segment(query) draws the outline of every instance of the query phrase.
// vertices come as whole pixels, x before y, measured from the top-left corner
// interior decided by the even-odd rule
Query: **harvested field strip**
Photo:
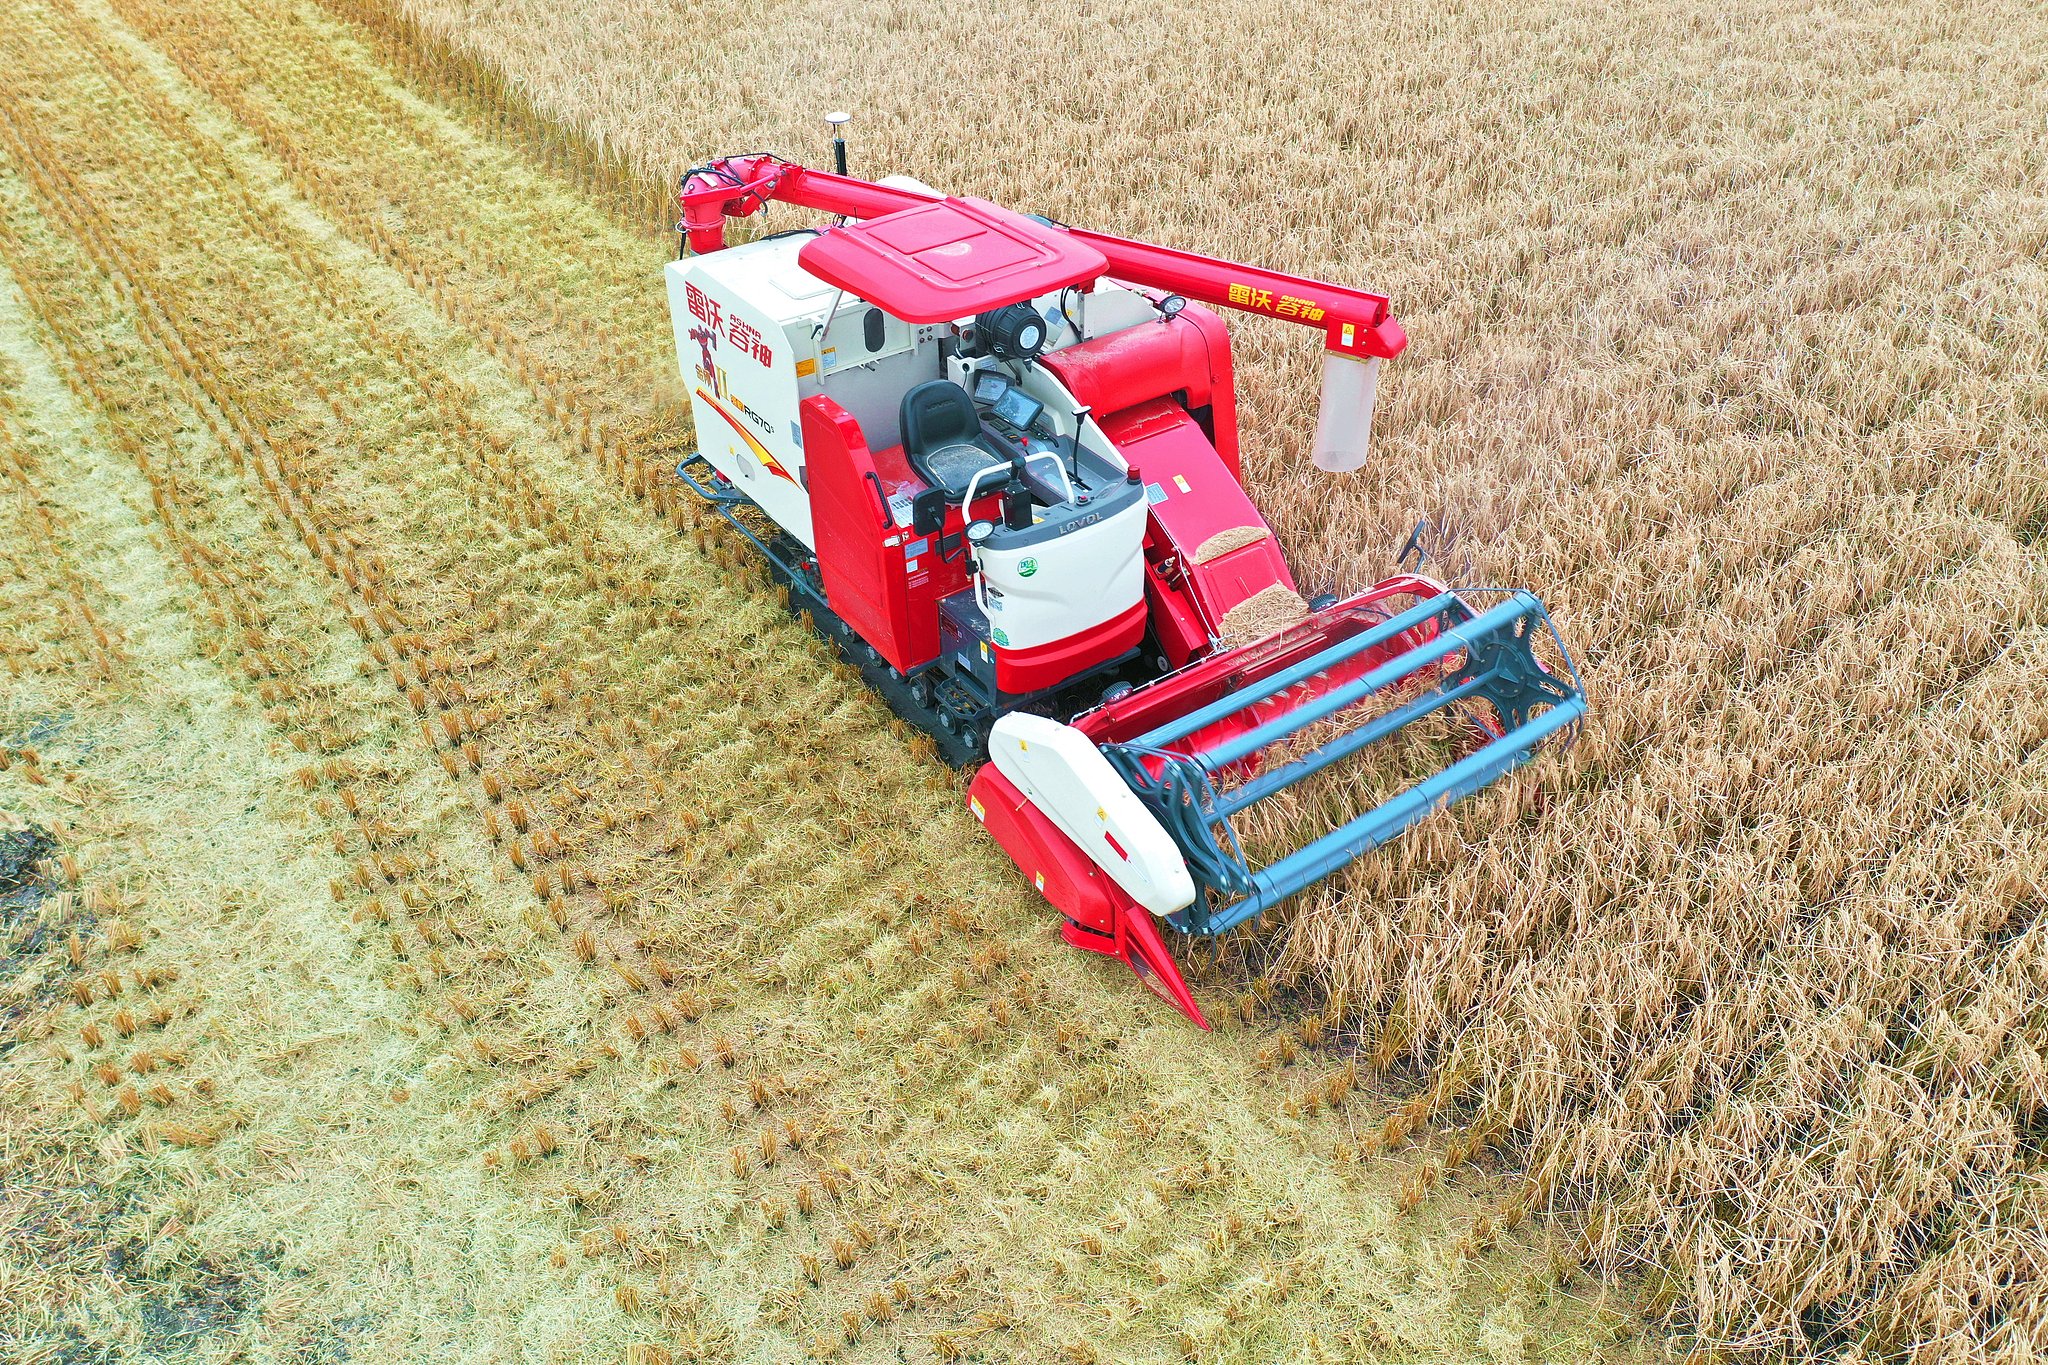
[[[743,570],[744,559],[675,504],[656,241],[622,232],[558,185],[395,86],[367,49],[315,9],[50,1],[0,21],[0,255],[80,413],[54,438],[42,403],[8,477],[91,510],[95,533],[158,544],[157,583],[97,640],[86,621],[108,590],[75,560],[75,523],[53,513],[35,590],[0,604],[36,641],[0,723],[20,728],[69,688],[80,714],[37,771],[77,771],[89,816],[61,821],[175,978],[161,1055],[122,1071],[119,1010],[75,963],[6,1072],[56,1144],[118,1152],[123,1206],[159,1228],[152,1272],[241,1286],[208,1299],[264,1352],[344,1339],[361,1360],[529,1346],[615,1360],[632,1344],[718,1356],[1232,1358],[1308,1350],[1469,1356],[1483,1334],[1548,1359],[1611,1351],[1627,1319],[1564,1290],[1544,1232],[1518,1229],[1494,1256],[1470,1257],[1470,1217],[1503,1187],[1476,1169],[1423,1198],[1411,1156],[1359,1157],[1383,1105],[1307,1022],[1273,1022],[1270,983],[1212,1004],[1237,1025],[1197,1047],[1125,979],[1069,955],[958,806],[957,789]],[[148,1291],[54,1285],[17,1338],[143,1339],[165,1352]],[[224,776],[171,818],[140,774],[212,743]],[[250,821],[246,873],[207,867],[199,831],[230,808]],[[191,674],[168,749],[136,713],[162,670]],[[0,775],[7,804],[46,810],[21,761]],[[176,855],[153,872],[138,851],[159,828]],[[56,472],[37,452],[53,439],[76,452]],[[251,968],[275,958],[300,974],[276,984]],[[447,1250],[468,1218],[474,1265]],[[109,495],[85,471],[88,458],[116,470]],[[143,630],[148,672],[118,648]],[[256,53],[271,79],[224,63]]]
[[[14,393],[24,382],[8,361],[0,361],[9,370],[0,389],[0,515],[0,543],[5,545],[7,616],[28,626],[6,651],[6,665],[12,677],[27,671],[56,673],[75,667],[105,681],[125,657],[117,633],[100,620],[94,606],[104,591],[83,577],[61,548],[66,525],[61,513],[43,497],[41,485],[46,477],[39,441],[23,426]],[[55,657],[38,657],[47,645],[55,645]]]
[[[645,0],[566,7],[541,0],[334,0],[375,30],[420,86],[483,102],[636,214],[627,165],[652,186],[718,149],[816,147],[819,101],[857,110],[856,163],[1100,227],[1387,289],[1417,343],[1385,385],[1371,469],[1333,489],[1300,473],[1312,348],[1244,328],[1251,481],[1306,584],[1367,580],[1425,512],[1441,568],[1542,590],[1583,658],[1594,712],[1582,742],[1305,899],[1284,933],[1280,978],[1316,987],[1370,1064],[1416,1068],[1418,1089],[1377,1136],[1394,1141],[1424,1118],[1461,1126],[1446,1161],[1508,1145],[1532,1171],[1500,1213],[1558,1200],[1589,1211],[1585,1249],[1606,1265],[1658,1267],[1668,1300],[1711,1340],[1751,1349],[2024,1359],[2048,1334],[2034,1289],[2048,1021],[2023,1004],[2048,877],[2040,845],[2048,494],[2048,171],[2037,130],[2048,109],[2041,15],[1992,2],[1825,15],[1774,0],[1707,6],[1676,0],[1613,13],[1532,0],[1504,7],[1100,6],[981,43],[1004,16],[978,3],[754,15],[712,5],[686,21]],[[925,135],[964,92],[1125,65],[1157,72],[1171,94],[1077,79],[1005,147]],[[1372,784],[1301,790],[1263,833],[1296,840]]]
[[[270,702],[326,684],[344,696],[355,678],[294,669],[255,622],[290,626],[300,643],[319,639],[321,612],[289,575],[238,577],[224,541],[202,542],[194,526],[261,548],[264,520],[234,494],[240,480],[189,411],[182,429],[143,369],[119,301],[87,270],[68,268],[25,297],[0,281],[0,348],[26,359],[22,424],[44,454],[42,497],[65,527],[60,550],[72,571],[101,587],[100,612],[129,644],[123,667],[82,690],[75,671],[26,672],[6,694],[4,724],[54,731],[48,743],[92,755],[63,776],[61,887],[41,918],[71,926],[40,988],[68,998],[59,1014],[32,1007],[6,1075],[8,1275],[14,1294],[0,1329],[10,1359],[120,1342],[168,1354],[193,1342],[186,1332],[245,1330],[255,1284],[286,1273],[265,1230],[285,1218],[327,1227],[317,1254],[351,1262],[374,1251],[350,1232],[342,1211],[369,1190],[412,1246],[444,1243],[454,1233],[492,1226],[505,1203],[469,1179],[461,1126],[426,1144],[398,1094],[426,1062],[406,1035],[405,1010],[324,894],[344,860],[312,847],[292,816],[296,737],[311,734]],[[358,1290],[301,1310],[272,1344],[311,1350],[366,1323]],[[17,182],[5,176],[7,268],[60,245],[24,215]],[[381,1287],[420,1322],[465,1311],[443,1284],[412,1277]],[[91,336],[93,368],[74,368],[63,344],[46,356],[29,337],[36,316],[47,342]],[[235,1179],[190,1180],[208,1168],[177,1156],[225,1146]],[[89,385],[119,376],[119,406],[88,407]],[[403,1173],[431,1171],[432,1196],[408,1194]],[[155,462],[177,446],[175,479]],[[33,949],[15,933],[8,955]]]

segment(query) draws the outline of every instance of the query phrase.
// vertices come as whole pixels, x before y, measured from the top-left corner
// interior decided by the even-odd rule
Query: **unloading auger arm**
[[[1077,228],[1064,228],[1071,236],[1100,252],[1109,262],[1109,275],[1130,284],[1162,290],[1197,302],[1321,329],[1328,352],[1363,360],[1396,358],[1408,342],[1386,295]],[[678,194],[683,232],[693,253],[721,250],[725,218],[749,216],[775,201],[851,218],[867,219],[930,202],[936,197],[911,188],[879,184],[793,164],[764,153],[719,158],[684,175]]]

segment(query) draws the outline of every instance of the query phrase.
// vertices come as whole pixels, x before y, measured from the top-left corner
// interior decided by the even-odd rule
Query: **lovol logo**
[[[1019,576],[1025,578],[1032,577],[1037,572],[1038,566],[1035,557],[1025,557],[1019,563],[1018,568]]]

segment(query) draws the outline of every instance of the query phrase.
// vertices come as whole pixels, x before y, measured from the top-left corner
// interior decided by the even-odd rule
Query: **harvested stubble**
[[[1709,1340],[1747,1347],[2023,1358],[2048,1336],[2036,1277],[2046,1021],[2039,1007],[2048,717],[2048,472],[2048,199],[2048,19],[2014,3],[1904,4],[1847,12],[1765,0],[1637,5],[1158,6],[1123,0],[1015,17],[992,2],[758,10],[633,0],[337,0],[386,32],[422,80],[483,99],[634,213],[681,167],[719,149],[816,147],[819,109],[855,108],[857,162],[1088,224],[1388,289],[1417,344],[1386,382],[1373,465],[1332,489],[1302,461],[1312,346],[1244,328],[1254,484],[1307,580],[1369,581],[1419,512],[1459,527],[1470,579],[1538,586],[1582,647],[1596,714],[1579,746],[1306,901],[1280,934],[1288,973],[1321,989],[1375,1061],[1428,1067],[1419,1113],[1468,1125],[1461,1151],[1512,1140],[1532,1178],[1503,1213],[1560,1201],[1588,1212],[1586,1249],[1608,1266],[1653,1266]],[[936,137],[935,127],[989,128],[990,91],[1044,92],[998,136]]]

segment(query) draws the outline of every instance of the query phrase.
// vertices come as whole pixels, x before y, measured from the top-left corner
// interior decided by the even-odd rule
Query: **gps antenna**
[[[846,143],[843,134],[843,126],[851,120],[850,113],[843,111],[835,111],[825,115],[825,120],[832,130],[832,142],[835,173],[843,177],[848,175],[848,164]]]

